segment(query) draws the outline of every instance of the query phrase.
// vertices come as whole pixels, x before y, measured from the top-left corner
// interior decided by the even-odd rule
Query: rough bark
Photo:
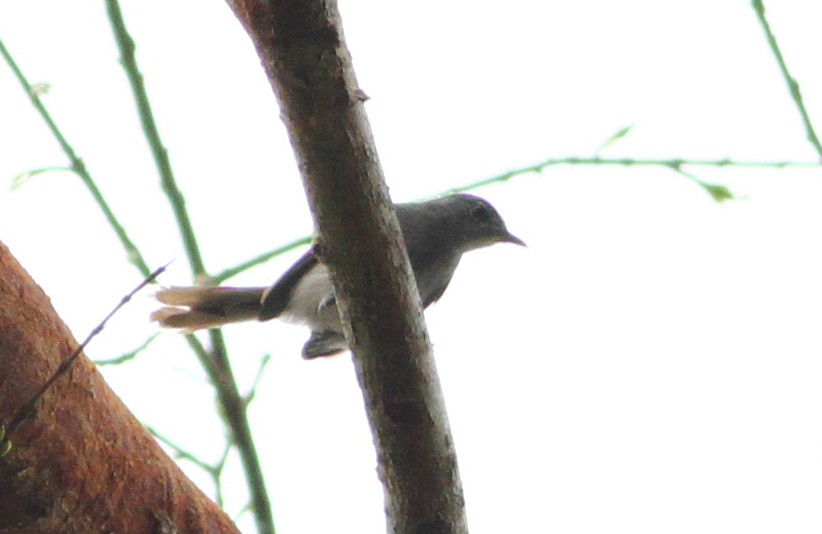
[[[391,207],[364,108],[365,94],[359,89],[344,38],[336,2],[329,0],[228,0],[252,38],[277,97],[295,151],[318,232],[318,249],[322,259],[329,267],[354,358],[377,451],[380,475],[385,488],[388,531],[396,533],[466,533],[463,495],[441,391],[415,285],[394,212]]]
[[[107,386],[93,364],[82,354],[72,365],[37,401],[34,412],[21,422],[9,437],[13,446],[8,454],[0,458],[0,534],[62,534],[100,532],[115,532],[119,534],[156,532],[183,533],[238,533],[229,518],[195,487]],[[57,368],[78,347],[77,343],[51,306],[48,298],[14,259],[6,247],[0,244],[0,422],[7,424]]]

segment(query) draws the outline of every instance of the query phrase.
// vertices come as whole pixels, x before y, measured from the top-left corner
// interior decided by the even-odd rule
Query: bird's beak
[[[502,241],[505,242],[511,243],[525,247],[527,247],[527,246],[524,241],[523,241],[512,234],[508,233],[503,239]]]

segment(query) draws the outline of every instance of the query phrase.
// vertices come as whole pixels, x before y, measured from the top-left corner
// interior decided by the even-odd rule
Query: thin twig
[[[727,159],[712,160],[690,159],[648,159],[587,157],[573,156],[563,158],[549,159],[537,164],[511,170],[501,174],[459,186],[432,196],[440,196],[444,194],[474,190],[494,183],[503,182],[524,175],[540,172],[549,167],[567,165],[608,166],[634,166],[661,167],[671,169],[682,174],[681,169],[686,166],[728,168],[768,168],[772,169],[797,168],[815,168],[822,167],[822,162],[782,161],[746,161]],[[210,278],[212,282],[219,284],[241,273],[300,246],[311,244],[312,236],[305,236],[275,249],[259,255],[245,262],[224,270]],[[723,188],[725,192],[730,193],[725,186],[705,182],[692,175],[687,176],[704,188],[716,199],[715,188]],[[603,147],[624,136],[628,130],[626,126],[610,138]],[[725,195],[722,200],[733,198]]]
[[[262,359],[256,375],[251,387],[250,388],[244,399],[247,408],[251,404],[256,394],[257,388],[262,378],[265,369],[271,358],[271,354],[266,354]]]
[[[221,330],[213,329],[208,331],[212,348],[212,360],[215,373],[210,378],[216,386],[224,420],[231,432],[233,441],[237,447],[244,468],[250,491],[256,524],[260,534],[275,534],[275,530],[270,501],[247,415],[246,404],[238,389],[229,360]]]
[[[216,490],[216,495],[215,499],[219,506],[223,508],[224,499],[222,481],[222,476],[221,476],[227,462],[229,453],[232,449],[232,445],[230,441],[227,441],[220,459],[216,465],[217,471],[217,476],[214,481]]]
[[[160,136],[143,81],[143,77],[136,62],[135,53],[135,45],[125,26],[118,0],[106,0],[110,20],[121,57],[122,64],[130,83],[133,95],[137,105],[141,123],[161,179],[162,188],[168,196],[184,241],[188,258],[195,276],[204,275],[205,269],[193,229],[185,207],[185,200],[176,183],[171,167],[167,151]]]
[[[186,450],[169,439],[150,426],[146,425],[146,429],[159,441],[174,451],[174,454],[177,459],[184,459],[196,465],[201,469],[206,472],[214,478],[219,475],[220,466],[215,466],[201,459],[194,454]]]
[[[495,176],[470,183],[450,189],[448,192],[460,192],[472,190],[496,183],[507,181],[513,178],[532,173],[539,173],[549,167],[565,165],[612,166],[635,166],[664,167],[674,169],[690,166],[711,167],[773,168],[780,169],[789,167],[816,168],[822,166],[822,162],[804,162],[792,161],[770,162],[742,161],[727,159],[714,160],[664,159],[603,158],[597,157],[574,157],[549,159],[536,164],[512,170]]]
[[[193,334],[187,334],[184,336],[186,341],[205,370],[209,377],[210,382],[214,385],[214,377],[218,375],[211,357],[208,351],[199,339]]]
[[[779,65],[780,70],[803,121],[808,139],[822,160],[822,146],[813,126],[809,115],[805,107],[798,82],[791,74],[787,66],[783,55],[769,24],[765,12],[765,8],[762,0],[753,0],[752,4],[761,25],[766,35],[770,47]]]
[[[144,287],[155,280],[168,266],[162,266],[151,273],[137,286],[125,296],[121,300],[90,333],[78,347],[57,368],[52,375],[17,412],[13,419],[5,426],[5,432],[0,443],[1,450],[5,442],[9,440],[11,435],[19,424],[35,411],[35,404],[43,395],[70,367],[83,352],[85,348],[104,328],[108,321]]]
[[[150,269],[136,246],[128,236],[124,228],[116,217],[82,161],[55,122],[41,100],[37,92],[33,90],[31,85],[0,39],[0,53],[11,69],[35,108],[43,119],[69,160],[73,171],[79,177],[89,190],[125,249],[128,260],[137,267],[143,276],[149,276]]]
[[[608,166],[639,166],[668,168],[679,172],[684,166],[730,168],[761,168],[782,169],[791,167],[796,168],[815,168],[822,167],[822,162],[782,161],[744,161],[728,159],[709,160],[693,159],[650,159],[589,157],[573,156],[571,157],[549,159],[537,164],[511,170],[499,175],[483,179],[460,186],[434,196],[477,189],[494,183],[503,182],[524,175],[540,172],[549,167],[567,165]],[[218,285],[235,276],[282,254],[304,245],[311,244],[312,236],[305,236],[275,249],[259,255],[245,262],[224,270],[209,279]],[[690,175],[689,177],[716,197],[710,188],[727,188],[721,185],[707,183]],[[614,134],[603,146],[604,147],[627,134],[630,128],[626,127]]]
[[[188,341],[203,364],[216,391],[225,416],[224,420],[238,449],[251,491],[258,531],[262,534],[271,534],[275,532],[269,499],[246,413],[244,400],[240,394],[230,363],[221,330],[216,329],[208,331],[213,350],[208,355],[193,336],[187,336]],[[207,278],[206,272],[194,231],[185,206],[185,200],[176,183],[171,167],[167,152],[161,140],[134,53],[135,45],[125,26],[118,0],[107,0],[108,14],[121,57],[139,112],[142,125],[161,178],[161,183],[170,203],[182,235],[190,265],[195,278]]]
[[[671,167],[673,171],[689,179],[704,189],[715,201],[719,203],[737,198],[730,190],[727,186],[707,182],[701,179],[694,174],[685,170],[681,167]]]
[[[218,284],[249,269],[265,262],[275,257],[290,251],[304,245],[311,244],[312,237],[302,237],[275,249],[271,251],[267,252],[231,268],[229,268],[212,277],[213,281]]]
[[[189,461],[204,471],[210,476],[215,487],[215,491],[216,495],[215,500],[218,506],[223,507],[224,498],[222,488],[222,482],[221,477],[227,461],[228,455],[231,449],[231,444],[227,442],[222,454],[216,464],[211,464],[200,458],[172,441],[150,426],[146,425],[146,429],[159,441],[174,451],[175,458]]]
[[[160,334],[156,333],[151,336],[143,343],[138,347],[133,350],[123,354],[117,357],[103,360],[93,360],[93,363],[98,366],[113,365],[118,365],[129,361],[137,356],[141,352],[145,350]]]

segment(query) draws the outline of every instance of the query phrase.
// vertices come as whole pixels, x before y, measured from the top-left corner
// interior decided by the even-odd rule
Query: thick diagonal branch
[[[386,493],[389,532],[399,533],[466,532],[464,505],[455,455],[439,383],[415,285],[395,215],[391,207],[364,108],[365,95],[358,86],[343,35],[336,2],[328,0],[228,0],[252,38],[276,94],[295,151],[318,230],[320,258],[329,266],[354,358],[377,450],[380,471]]]
[[[7,534],[27,533],[60,534],[95,532],[142,533],[146,532],[213,533],[237,533],[234,523],[192,484],[107,386],[92,363],[81,355],[38,399],[33,410],[7,437],[13,445],[11,451],[0,459],[0,532]],[[6,247],[0,244],[0,423],[11,421],[68,356],[76,350],[77,343],[52,308],[47,297],[13,258]]]

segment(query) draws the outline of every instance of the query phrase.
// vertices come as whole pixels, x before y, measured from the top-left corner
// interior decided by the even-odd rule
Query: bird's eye
[[[491,210],[489,207],[482,204],[474,205],[470,210],[470,214],[475,221],[482,223],[487,223],[491,221],[493,217]]]

